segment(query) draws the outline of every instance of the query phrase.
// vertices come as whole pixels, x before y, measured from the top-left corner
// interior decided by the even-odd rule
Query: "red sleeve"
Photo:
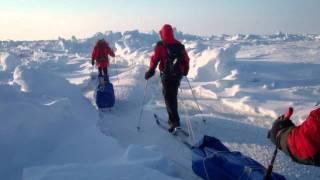
[[[155,70],[157,65],[158,65],[158,63],[160,60],[160,48],[161,48],[160,46],[156,46],[153,53],[151,57],[149,68],[149,70]]]
[[[319,121],[320,115],[320,108],[317,109],[312,111],[303,123],[297,127],[292,130],[288,137],[288,138],[287,142],[291,153],[298,157],[302,159],[306,159],[310,158],[314,156],[319,152],[320,148],[320,125]]]
[[[115,55],[112,49],[108,46],[108,55],[112,56],[110,57],[115,57]]]
[[[95,60],[96,58],[96,52],[95,47],[92,52],[91,60]]]

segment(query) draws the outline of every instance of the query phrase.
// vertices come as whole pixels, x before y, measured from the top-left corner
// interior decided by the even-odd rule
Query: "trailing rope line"
[[[192,94],[195,102],[197,105],[198,109],[201,114],[201,116],[204,124],[206,121],[203,116],[203,112],[202,112],[196,97],[194,93],[191,85],[187,77],[185,75],[185,78],[188,84]]]

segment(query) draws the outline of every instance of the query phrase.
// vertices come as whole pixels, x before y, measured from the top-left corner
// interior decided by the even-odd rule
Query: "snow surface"
[[[86,39],[71,38],[46,41],[0,41],[0,48],[0,179],[50,180],[63,179],[73,180],[86,179],[199,179],[191,170],[191,155],[189,150],[169,134],[157,127],[152,117],[154,112],[164,119],[167,119],[158,73],[147,84],[143,77],[149,63],[149,58],[155,45],[159,38],[155,32],[143,33],[136,31],[129,31],[122,33],[107,31]],[[227,35],[207,37],[201,37],[175,32],[178,39],[184,43],[191,59],[188,79],[199,104],[200,112],[195,102],[187,80],[183,79],[179,93],[179,110],[184,128],[191,122],[193,135],[188,141],[193,142],[205,134],[214,136],[222,140],[230,149],[244,153],[266,166],[270,162],[274,147],[266,137],[267,131],[276,117],[284,112],[289,105],[296,109],[292,119],[297,124],[301,123],[319,99],[320,89],[320,46],[319,35],[296,35],[281,33],[270,35]],[[90,78],[97,71],[92,69],[90,62],[90,53],[95,42],[98,38],[105,38],[116,51],[117,58],[111,59],[110,76],[116,92],[116,106],[109,112],[98,112],[94,103],[95,80]],[[320,179],[320,172],[318,168],[295,164],[283,153],[279,153],[275,163],[274,171],[281,173],[289,179]],[[138,125],[142,104],[144,104],[141,122]],[[137,132],[137,125],[141,126],[141,131]]]

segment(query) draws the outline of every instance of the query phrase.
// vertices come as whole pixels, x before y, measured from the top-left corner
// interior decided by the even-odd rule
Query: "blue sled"
[[[97,85],[95,92],[96,104],[99,109],[111,108],[114,106],[115,102],[115,96],[114,91],[113,84],[108,81],[105,81],[104,83],[104,87],[101,87],[101,85],[99,85],[99,79]]]
[[[265,169],[261,164],[254,160],[249,157],[243,155],[239,152],[231,151],[225,146],[216,138],[208,136],[204,136],[197,144],[192,147],[192,168],[195,173],[196,174],[204,179],[209,180],[235,180],[233,179],[242,180],[264,180]],[[270,180],[285,180],[285,177],[279,174],[273,172],[270,177]]]

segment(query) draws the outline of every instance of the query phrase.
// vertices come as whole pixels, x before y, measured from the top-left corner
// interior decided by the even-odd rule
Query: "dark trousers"
[[[99,67],[98,69],[99,73],[99,77],[104,77],[104,80],[109,82],[108,70],[107,67],[103,68]]]
[[[169,119],[169,123],[170,123],[174,126],[180,126],[180,120],[178,112],[178,103],[177,101],[178,89],[180,85],[180,80],[181,82],[182,77],[169,77],[163,74],[161,75],[162,87],[163,87],[162,91],[164,98],[168,115]]]

